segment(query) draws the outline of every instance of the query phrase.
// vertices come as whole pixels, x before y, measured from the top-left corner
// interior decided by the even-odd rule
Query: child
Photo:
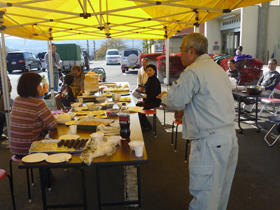
[[[71,85],[74,79],[74,77],[75,76],[67,74],[64,79],[64,83],[60,91],[60,97],[62,102],[65,107],[71,107],[70,103],[73,102],[77,101],[76,100],[73,93],[73,88],[75,88]]]

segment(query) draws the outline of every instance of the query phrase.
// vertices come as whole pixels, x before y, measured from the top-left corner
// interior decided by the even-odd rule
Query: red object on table
[[[54,116],[58,114],[64,113],[68,113],[67,112],[66,110],[55,110],[51,111],[51,112]]]

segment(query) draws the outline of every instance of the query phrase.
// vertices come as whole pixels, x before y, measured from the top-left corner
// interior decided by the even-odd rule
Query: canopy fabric
[[[6,1],[0,0],[0,6],[3,14],[5,33],[11,35],[29,39],[48,40],[73,40],[114,38],[131,39],[163,39],[168,38],[183,29],[205,22],[230,11],[237,8],[244,7],[260,3],[268,2],[270,0],[168,0],[157,1],[153,0],[139,0],[135,1],[129,0],[57,0],[53,1],[47,0],[12,0]]]

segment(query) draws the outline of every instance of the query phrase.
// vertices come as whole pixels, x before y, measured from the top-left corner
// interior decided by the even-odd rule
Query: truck
[[[85,60],[83,54],[83,52],[80,46],[76,44],[56,44],[57,51],[56,49],[56,51],[59,55],[61,59],[61,69],[62,73],[67,74],[70,72],[73,65],[77,65],[80,66],[82,71],[84,70],[85,66]]]

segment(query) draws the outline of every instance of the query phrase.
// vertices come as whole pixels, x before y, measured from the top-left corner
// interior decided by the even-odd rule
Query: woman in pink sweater
[[[19,96],[15,98],[13,105],[11,114],[10,143],[10,148],[11,152],[17,155],[17,157],[21,158],[29,153],[29,149],[32,143],[32,142],[44,139],[43,131],[55,129],[57,126],[57,122],[51,112],[46,105],[44,101],[38,98],[40,96],[41,88],[41,84],[42,78],[39,74],[35,73],[24,73],[20,78],[18,83],[17,90]]]

